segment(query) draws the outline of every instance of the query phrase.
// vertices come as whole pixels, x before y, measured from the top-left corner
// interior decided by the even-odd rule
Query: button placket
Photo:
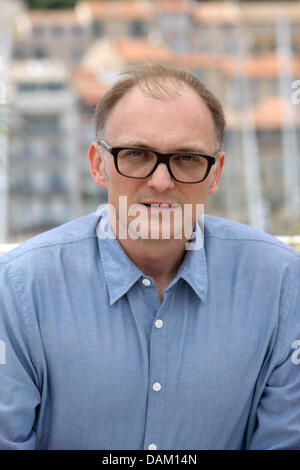
[[[156,313],[151,334],[150,344],[149,367],[149,391],[147,409],[146,428],[144,445],[146,450],[152,444],[161,449],[163,435],[160,424],[160,420],[165,408],[166,399],[165,395],[166,391],[166,386],[168,361],[167,330],[165,322],[162,318],[169,310],[168,305],[164,302],[159,308]]]

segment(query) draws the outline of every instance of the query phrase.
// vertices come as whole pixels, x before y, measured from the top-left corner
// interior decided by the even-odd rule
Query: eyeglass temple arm
[[[105,142],[105,141],[101,139],[101,140],[96,141],[100,144],[109,152],[111,151],[112,147]]]

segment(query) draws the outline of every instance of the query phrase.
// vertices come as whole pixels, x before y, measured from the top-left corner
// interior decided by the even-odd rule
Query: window
[[[35,46],[33,53],[35,58],[40,59],[46,58],[47,57],[47,53],[45,49],[46,48],[40,47],[42,46],[37,46],[36,48]]]
[[[73,25],[71,29],[73,35],[74,34],[75,36],[79,36],[82,32],[83,31],[81,27],[77,25]]]
[[[49,180],[48,185],[49,190],[54,190],[52,191],[58,190],[62,190],[66,188],[66,185],[62,175],[60,172],[53,172],[50,176]]]
[[[130,34],[133,36],[138,37],[144,36],[145,32],[144,31],[144,23],[140,21],[133,21],[131,24],[130,30]]]
[[[64,154],[62,147],[57,144],[52,144],[49,149],[49,150],[48,154],[50,159],[52,158],[56,160],[60,160],[64,158],[65,155]]]
[[[13,54],[13,58],[18,59],[25,59],[26,57],[26,51],[24,47],[25,46],[17,45],[14,47]]]
[[[52,31],[53,35],[58,36],[59,36],[63,35],[64,31],[64,27],[58,26],[52,26]]]
[[[35,155],[34,149],[33,148],[30,144],[26,143],[25,143],[21,152],[21,158],[26,161],[34,159]]]
[[[25,124],[27,132],[31,135],[48,135],[60,132],[60,128],[57,116],[37,116],[31,117],[27,117]]]
[[[92,30],[93,34],[95,37],[99,37],[103,36],[104,32],[104,28],[102,22],[98,21],[94,21],[93,23]]]
[[[43,27],[41,26],[35,26],[33,29],[33,35],[39,37],[43,35],[45,31]]]

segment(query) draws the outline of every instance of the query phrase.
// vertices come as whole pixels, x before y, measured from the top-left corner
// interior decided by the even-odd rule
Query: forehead
[[[203,141],[210,147],[215,147],[216,135],[212,116],[207,106],[202,99],[196,92],[187,86],[182,86],[169,96],[165,94],[160,97],[154,97],[137,87],[130,90],[112,109],[107,119],[105,129],[105,137],[113,145],[129,144],[128,140],[144,139],[145,143],[151,141],[163,150],[162,146],[173,148],[177,145],[181,145],[183,141],[188,141],[192,145]]]

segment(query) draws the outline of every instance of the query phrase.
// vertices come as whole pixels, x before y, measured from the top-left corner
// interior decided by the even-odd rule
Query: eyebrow
[[[184,147],[174,149],[170,152],[161,152],[150,146],[141,141],[134,141],[130,142],[130,141],[123,145],[119,145],[117,146],[127,147],[125,146],[134,147],[139,147],[144,148],[148,150],[153,150],[162,153],[175,153],[180,152],[189,153],[187,152],[194,153],[200,153],[208,155],[210,155],[211,154],[203,149],[204,148]]]

